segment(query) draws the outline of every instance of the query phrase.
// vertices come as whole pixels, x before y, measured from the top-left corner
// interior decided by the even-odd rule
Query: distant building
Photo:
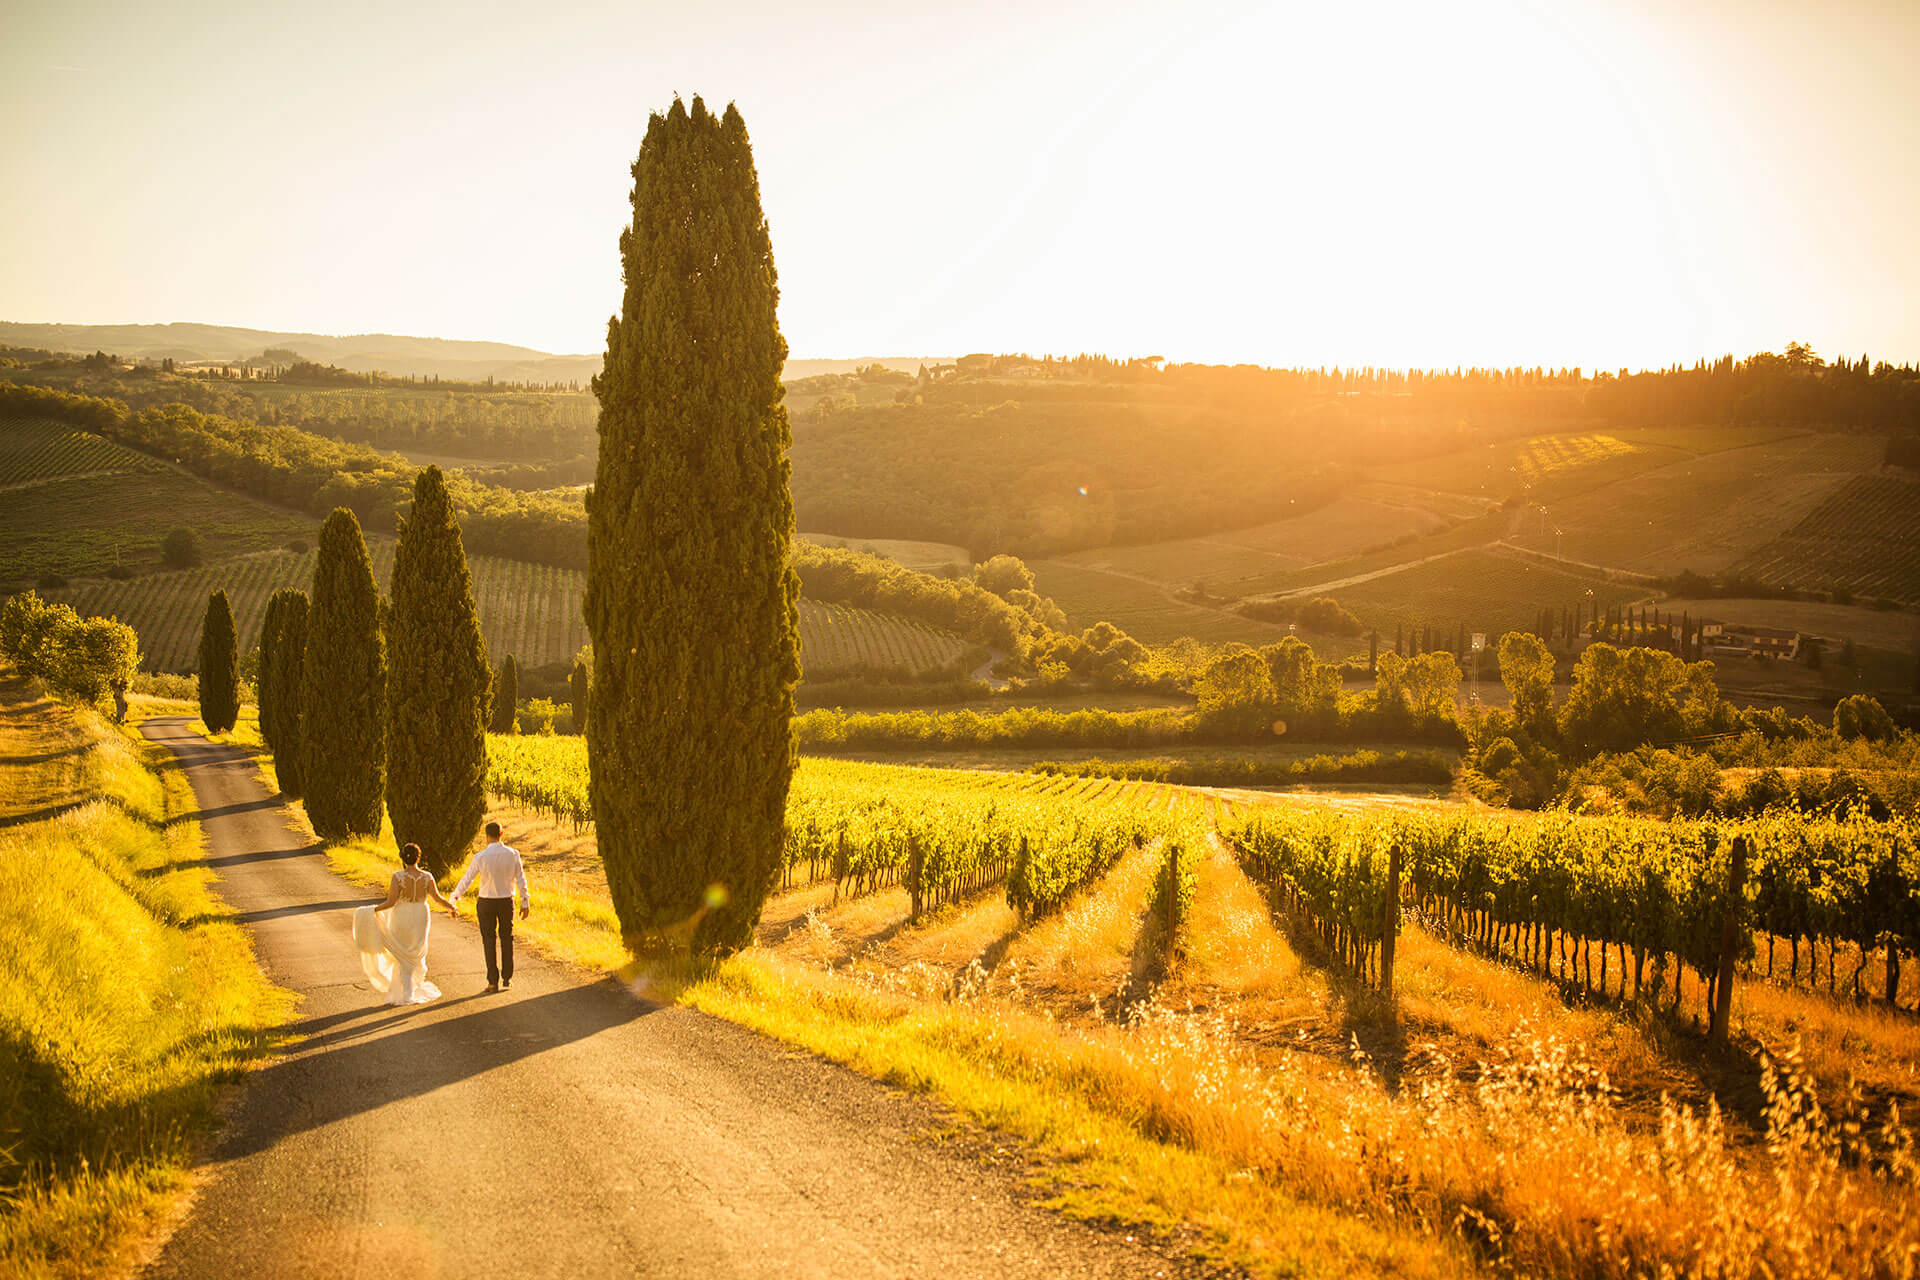
[[[1799,656],[1803,635],[1796,630],[1739,624],[1727,624],[1703,619],[1700,629],[1701,644],[1707,653],[1728,656],[1759,656],[1779,660],[1793,660]]]

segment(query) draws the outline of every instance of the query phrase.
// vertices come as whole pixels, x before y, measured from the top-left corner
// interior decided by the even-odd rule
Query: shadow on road
[[[249,802],[222,806],[211,809],[196,810],[170,817],[166,825],[170,826],[189,823],[204,822],[211,819],[243,813],[279,807],[279,798],[275,796]]]
[[[233,917],[234,921],[241,924],[249,924],[324,911],[352,908],[373,903],[374,899],[366,894],[355,898],[302,903],[245,912]]]
[[[315,842],[311,844],[216,857],[203,857],[177,860],[138,871],[142,878],[151,878],[165,875],[179,870],[193,868],[209,868],[216,869],[241,865],[323,854],[325,849],[324,842]],[[355,904],[366,899],[356,899]]]
[[[445,1087],[628,1023],[656,1011],[611,979],[529,998],[515,998],[509,994],[456,997],[406,1009],[377,1004],[292,1024],[285,1033],[313,1037],[293,1047],[295,1055],[252,1073],[247,1121],[219,1145],[218,1158],[231,1159],[258,1153],[289,1137]]]

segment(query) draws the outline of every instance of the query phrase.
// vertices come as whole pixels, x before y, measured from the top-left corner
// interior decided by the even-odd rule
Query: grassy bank
[[[0,1000],[0,1275],[83,1276],[123,1270],[140,1239],[162,1219],[187,1180],[195,1143],[211,1118],[219,1087],[268,1049],[292,999],[269,985],[255,963],[249,936],[211,892],[190,788],[165,751],[84,713],[39,698],[20,680],[0,682],[0,818],[10,823],[0,833]]]

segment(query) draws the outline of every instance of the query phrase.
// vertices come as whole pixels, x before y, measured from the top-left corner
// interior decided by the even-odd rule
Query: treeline
[[[1920,430],[1920,367],[1871,362],[1867,356],[1824,362],[1803,344],[1794,343],[1783,353],[1761,353],[1740,361],[1729,355],[1710,362],[1596,380],[1586,397],[1596,417],[1621,426],[1774,425],[1912,433]]]
[[[410,498],[417,468],[400,457],[319,437],[291,427],[266,425],[205,414],[183,404],[170,404],[135,412],[125,402],[0,381],[0,415],[50,418],[96,433],[143,452],[179,463],[195,474],[263,500],[321,516],[339,506],[351,510],[365,528],[392,529]],[[469,550],[576,569],[585,569],[585,511],[578,496],[517,492],[478,484],[455,473],[447,479]]]
[[[913,711],[850,713],[834,710],[815,710],[795,716],[793,726],[797,746],[813,750],[894,750],[904,748],[936,750],[1003,748],[1161,747],[1193,740],[1197,723],[1192,713],[1171,708],[1124,712],[1090,709],[1065,712],[1042,708],[1019,708],[999,713]]]
[[[1109,778],[1195,786],[1272,787],[1314,782],[1328,783],[1449,784],[1453,777],[1452,765],[1443,753],[1433,750],[1382,752],[1361,750],[1341,755],[1322,754],[1290,760],[1234,759],[1108,761],[1099,759],[1070,762],[1042,762],[1029,767],[1028,772],[1044,775]]]

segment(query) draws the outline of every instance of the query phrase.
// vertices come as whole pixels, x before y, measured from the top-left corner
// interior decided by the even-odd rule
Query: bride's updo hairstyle
[[[402,847],[400,854],[403,864],[408,867],[416,867],[421,857],[421,851],[418,845],[413,843],[408,843]]]

